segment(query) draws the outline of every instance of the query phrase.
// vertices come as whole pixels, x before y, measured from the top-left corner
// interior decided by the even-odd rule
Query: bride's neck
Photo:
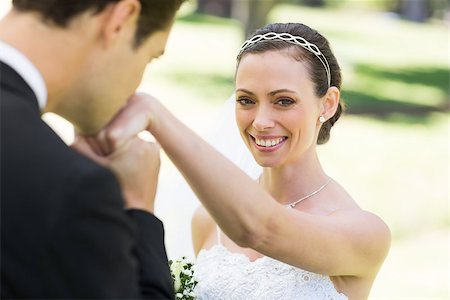
[[[261,185],[279,202],[283,204],[292,202],[316,189],[327,181],[327,176],[323,170],[316,152],[313,151],[309,154],[306,153],[296,161],[272,168],[264,168],[260,181]]]

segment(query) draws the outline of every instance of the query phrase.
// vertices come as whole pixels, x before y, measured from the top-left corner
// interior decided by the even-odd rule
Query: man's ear
[[[103,25],[102,35],[106,46],[113,44],[118,37],[122,34],[125,29],[129,29],[133,30],[134,35],[141,9],[141,5],[139,0],[122,0],[118,2],[111,4],[108,15],[105,20],[104,27]]]
[[[337,87],[333,86],[328,89],[328,90],[325,96],[322,98],[322,102],[321,115],[322,116],[327,120],[329,119],[335,114],[339,104],[340,96],[340,91]]]

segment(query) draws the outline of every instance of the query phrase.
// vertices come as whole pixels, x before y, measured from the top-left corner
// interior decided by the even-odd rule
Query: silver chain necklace
[[[313,196],[314,195],[318,193],[322,190],[331,182],[331,178],[329,178],[326,183],[321,186],[321,187],[309,194],[291,203],[283,205],[286,207],[294,208],[297,204],[306,199]]]

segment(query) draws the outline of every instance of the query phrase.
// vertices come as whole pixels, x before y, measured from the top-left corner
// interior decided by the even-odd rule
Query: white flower
[[[192,275],[193,272],[191,270],[187,270],[185,269],[181,271],[182,273],[189,276]]]
[[[169,261],[170,269],[174,283],[174,286],[176,294],[176,299],[185,300],[194,300],[195,296],[194,289],[197,283],[194,274],[194,266],[185,256],[180,259],[175,261]]]
[[[181,282],[180,273],[182,272],[183,268],[182,264],[179,262],[175,262],[171,264],[170,269],[171,273],[173,274],[174,280],[174,285],[175,291],[177,291],[179,290],[181,286]]]

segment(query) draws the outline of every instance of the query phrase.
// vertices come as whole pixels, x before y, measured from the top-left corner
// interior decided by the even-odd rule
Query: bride
[[[262,168],[262,173],[255,181],[250,178],[181,123],[155,99],[147,95],[137,95],[131,99],[127,107],[106,130],[109,143],[117,146],[125,142],[127,138],[143,129],[149,129],[184,176],[204,206],[197,210],[192,221],[194,250],[198,254],[196,268],[198,283],[196,290],[198,299],[367,299],[373,282],[390,246],[390,231],[382,220],[369,212],[363,211],[339,183],[329,177],[321,165],[316,150],[316,145],[328,142],[331,128],[339,118],[343,109],[340,100],[341,75],[339,66],[325,37],[301,23],[271,24],[259,30],[244,43],[239,53],[236,74],[236,121],[242,138],[254,159]]]

